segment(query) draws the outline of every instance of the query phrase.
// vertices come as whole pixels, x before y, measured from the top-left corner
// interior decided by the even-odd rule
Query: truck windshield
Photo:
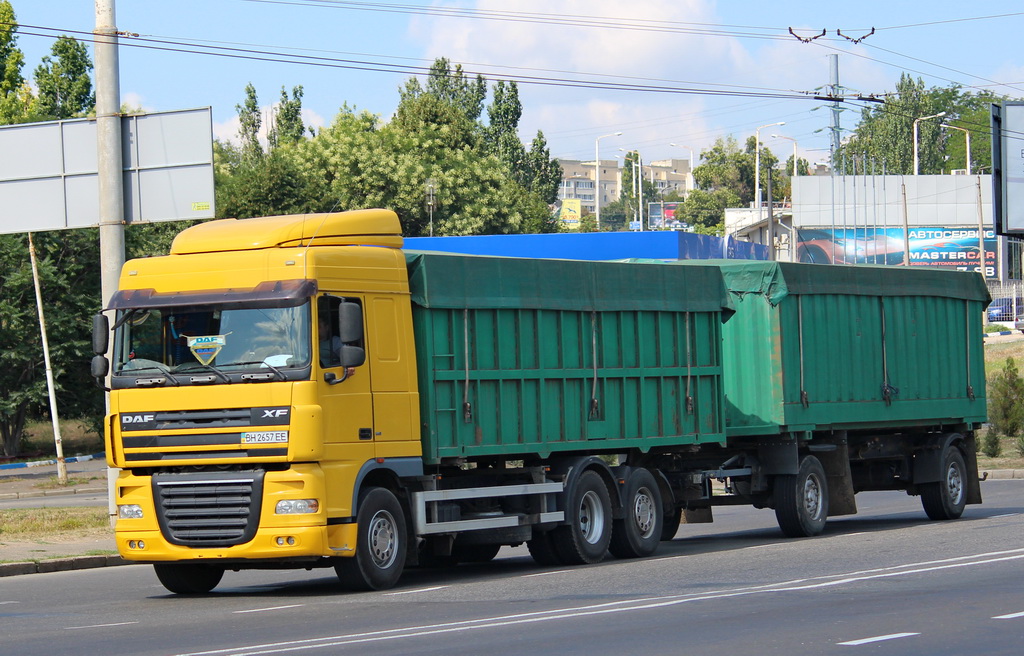
[[[311,314],[309,301],[294,307],[249,307],[238,304],[123,309],[119,312],[116,324],[113,372],[115,376],[152,379],[165,378],[158,384],[258,382],[265,380],[294,380],[307,377],[311,363]]]

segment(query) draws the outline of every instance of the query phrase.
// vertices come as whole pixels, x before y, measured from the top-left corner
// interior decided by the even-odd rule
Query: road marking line
[[[551,571],[532,574],[522,576],[522,578],[528,578],[539,577],[558,574],[567,573],[571,570],[554,570],[556,571]]]
[[[1013,619],[1017,618],[1024,617],[1024,612],[1014,613],[1005,615],[997,616],[990,618],[993,619],[999,620],[1006,619]]]
[[[270,611],[287,609],[301,607],[304,605],[296,604],[294,605],[288,605],[273,607],[254,609],[233,611],[233,614],[239,614],[254,613]]]
[[[360,633],[343,634],[298,640],[226,648],[182,654],[177,656],[211,656],[225,654],[240,656],[253,656],[346,646],[392,640],[436,636],[451,633],[574,619],[619,613],[661,609],[687,604],[757,595],[794,592],[843,586],[858,582],[920,574],[957,568],[978,566],[1024,559],[1024,549],[1012,549],[924,562],[910,563],[898,566],[786,581],[758,586],[616,601],[598,604],[427,625],[418,625]],[[889,639],[919,634],[895,634],[868,640]]]
[[[2,601],[1,603],[0,601],[0,605],[14,604],[18,604],[22,602],[18,601]]]
[[[132,621],[130,622],[111,623],[92,625],[82,626],[64,627],[65,630],[92,629],[90,628],[104,628],[118,626],[131,625],[138,624],[138,621]]]
[[[895,634],[891,634],[838,643],[837,644],[841,646],[856,646],[890,640],[920,635],[920,633],[899,633]]]
[[[990,519],[999,518],[1006,518],[1011,517],[1018,516],[1022,513],[1008,513],[1004,514],[996,515],[989,517]]]
[[[404,591],[390,593],[386,593],[382,596],[397,596],[401,595],[414,594],[439,590],[444,589],[451,586],[444,585],[446,586],[438,586],[419,589],[414,590]]]

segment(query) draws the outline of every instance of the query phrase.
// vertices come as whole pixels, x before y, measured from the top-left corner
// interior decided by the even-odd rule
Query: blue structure
[[[639,258],[671,260],[688,259],[768,259],[768,250],[766,246],[722,238],[675,231],[527,234],[406,238],[403,246],[408,250],[434,251],[467,254],[535,258],[550,258],[597,261]]]

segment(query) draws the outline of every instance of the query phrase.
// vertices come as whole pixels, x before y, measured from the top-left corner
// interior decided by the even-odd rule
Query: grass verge
[[[111,530],[106,509],[87,507],[65,507],[56,508],[0,509],[0,541],[25,541],[66,540],[69,534],[77,537],[109,534]]]

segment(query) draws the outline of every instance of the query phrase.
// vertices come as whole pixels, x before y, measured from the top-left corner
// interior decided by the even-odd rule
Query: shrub
[[[1001,371],[996,374],[992,381],[989,400],[989,415],[993,428],[990,434],[1004,435],[1008,437],[1014,437],[1021,434],[1024,424],[1024,380],[1020,376],[1013,357],[1007,359]],[[986,436],[986,445],[990,437]]]
[[[980,445],[981,451],[985,456],[992,458],[998,458],[1001,454],[1001,444],[999,435],[996,430],[993,429],[988,431],[982,440]]]

